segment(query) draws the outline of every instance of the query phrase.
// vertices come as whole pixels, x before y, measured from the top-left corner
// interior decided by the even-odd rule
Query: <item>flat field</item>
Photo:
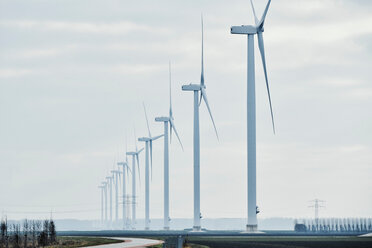
[[[187,246],[194,247],[198,245],[206,246],[212,248],[372,248],[372,237],[339,236],[268,236],[256,237],[258,236],[244,237],[219,236],[217,237],[201,237],[193,236],[186,239]]]

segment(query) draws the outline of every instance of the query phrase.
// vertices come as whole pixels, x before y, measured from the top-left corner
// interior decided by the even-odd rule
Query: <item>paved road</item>
[[[367,233],[369,234],[360,235],[359,237],[372,237],[372,233]]]
[[[84,236],[107,237],[170,237],[187,236],[185,237],[202,236],[211,236],[215,237],[222,236],[239,236],[241,237],[254,236],[296,236],[356,236],[365,234],[368,232],[329,232],[331,233],[321,232],[318,233],[314,232],[309,232],[305,233],[292,231],[262,231],[264,232],[259,234],[255,233],[245,233],[241,231],[229,231],[207,230],[203,232],[191,232],[187,230],[170,230],[166,231],[154,230],[147,231],[143,230],[103,230],[99,231],[59,231],[58,234],[60,236]]]
[[[120,240],[126,241],[122,243],[111,244],[95,246],[93,247],[104,248],[133,248],[146,247],[161,244],[163,243],[163,241],[157,240],[148,239],[136,238],[114,237],[110,237],[108,238]]]

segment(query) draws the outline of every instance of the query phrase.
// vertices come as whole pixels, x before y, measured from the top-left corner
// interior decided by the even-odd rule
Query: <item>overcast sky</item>
[[[156,116],[167,115],[169,106],[168,83],[168,61],[172,60],[174,118],[185,149],[173,141],[170,150],[170,214],[172,218],[193,217],[193,176],[192,151],[193,93],[180,91],[182,84],[200,81],[201,26],[200,13],[204,14],[205,40],[205,78],[209,100],[221,140],[216,139],[205,105],[200,106],[201,146],[201,211],[204,218],[233,217],[246,217],[246,36],[230,35],[230,25],[254,24],[249,1],[179,1],[164,0],[160,1],[34,0],[0,0],[0,210],[10,218],[43,217],[49,214],[25,213],[55,211],[54,218],[98,219],[100,215],[100,192],[97,187],[117,161],[124,159],[126,135],[130,151],[134,146],[133,126],[138,137],[147,134],[142,102],[146,103],[152,135],[162,134],[163,125],[153,121]],[[256,44],[257,152],[257,193],[260,218],[275,217],[313,217],[309,201],[316,198],[327,201],[319,216],[347,217],[351,216],[372,217],[372,92],[371,75],[372,53],[372,1],[361,0],[273,0],[267,16],[264,34],[267,64],[277,131],[273,135],[261,61]],[[154,171],[151,186],[151,218],[162,218],[163,209],[163,140],[154,143]],[[140,155],[142,183],[139,187],[138,218],[144,218],[144,156]],[[261,15],[266,1],[256,0],[256,11]]]

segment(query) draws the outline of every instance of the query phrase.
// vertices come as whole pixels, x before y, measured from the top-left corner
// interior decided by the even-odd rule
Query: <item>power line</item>
[[[15,204],[4,204],[0,203],[1,206],[3,207],[20,208],[53,208],[57,207],[82,206],[88,206],[97,205],[101,204],[98,202],[94,202],[96,203],[92,203],[74,204],[58,204],[40,205],[35,205],[21,204],[23,205]]]
[[[3,210],[2,212],[5,214],[49,214],[52,212],[50,211],[9,211]],[[93,212],[97,212],[101,210],[99,209],[92,209],[88,210],[75,210],[57,211],[52,211],[53,214],[59,214],[72,213],[76,213]]]

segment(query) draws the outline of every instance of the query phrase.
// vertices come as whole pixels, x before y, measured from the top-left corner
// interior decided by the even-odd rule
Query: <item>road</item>
[[[164,243],[163,241],[159,240],[148,239],[138,238],[134,238],[116,237],[109,237],[107,238],[126,241],[122,243],[109,244],[105,245],[93,246],[96,248],[132,248],[147,247]]]

